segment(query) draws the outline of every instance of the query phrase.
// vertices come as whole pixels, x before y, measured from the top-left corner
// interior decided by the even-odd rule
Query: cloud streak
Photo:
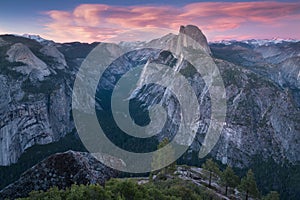
[[[194,24],[200,27],[208,36],[210,40],[221,39],[223,35],[225,39],[234,35],[236,39],[248,37],[272,37],[277,36],[276,29],[281,35],[285,35],[280,29],[285,28],[292,37],[300,37],[300,33],[294,28],[300,24],[287,23],[291,21],[296,22],[300,17],[300,3],[282,2],[268,2],[205,2],[188,4],[180,8],[173,6],[113,6],[101,4],[83,4],[78,6],[72,11],[67,11],[51,10],[44,13],[50,18],[49,22],[44,24],[48,33],[47,36],[54,40],[63,42],[76,40],[85,42],[102,41],[135,40],[147,40],[156,37],[160,34],[177,31],[180,25]],[[256,35],[254,31],[259,31]],[[296,31],[291,34],[294,29]]]

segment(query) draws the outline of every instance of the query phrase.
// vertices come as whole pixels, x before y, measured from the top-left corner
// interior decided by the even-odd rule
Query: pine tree
[[[246,176],[242,178],[241,183],[239,187],[239,189],[245,192],[245,199],[248,200],[248,199],[250,195],[254,197],[258,197],[259,196],[259,192],[257,186],[254,176],[254,174],[251,169],[249,169]]]
[[[228,191],[228,187],[236,187],[239,183],[239,177],[236,175],[235,174],[232,168],[228,166],[227,166],[223,173],[222,173],[221,177],[221,181],[222,183],[225,187],[225,195],[227,195]]]
[[[220,175],[221,173],[218,165],[215,162],[214,163],[212,159],[207,159],[205,163],[202,166],[202,168],[207,169],[205,170],[209,171],[209,188],[211,185],[211,181],[213,173]]]
[[[172,160],[174,160],[175,154],[175,150],[171,147],[169,146],[163,156],[161,152],[155,152],[153,157],[152,164],[152,169],[158,168],[156,167],[158,166],[166,165]],[[163,176],[164,175],[170,170],[174,170],[176,166],[176,162],[173,162],[168,166],[160,170],[160,172]],[[159,142],[158,149],[165,147],[169,142],[168,138],[164,138],[160,143]]]

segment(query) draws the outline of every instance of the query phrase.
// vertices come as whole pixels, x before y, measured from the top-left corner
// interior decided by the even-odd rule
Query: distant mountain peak
[[[231,45],[235,43],[239,42],[251,45],[258,46],[266,46],[274,44],[280,44],[286,42],[294,43],[299,42],[300,42],[300,40],[289,38],[285,39],[277,37],[275,37],[271,39],[257,39],[239,40],[225,40],[210,42],[211,43],[216,43],[228,45]]]
[[[42,38],[40,35],[25,34],[21,35],[21,37],[23,37],[34,40],[40,43],[53,43],[53,41]]]

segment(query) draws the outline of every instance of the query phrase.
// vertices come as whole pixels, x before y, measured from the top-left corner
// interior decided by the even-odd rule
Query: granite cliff
[[[210,103],[209,92],[200,74],[196,73],[188,62],[177,57],[168,52],[158,50],[164,45],[176,45],[179,36],[173,34],[169,34],[163,37],[149,42],[112,44],[102,43],[87,44],[78,42],[61,44],[55,43],[40,43],[31,39],[9,35],[0,36],[0,165],[7,166],[17,162],[19,158],[25,150],[37,144],[46,144],[57,141],[75,129],[71,111],[71,104],[72,88],[75,76],[82,62],[93,48],[100,44],[104,54],[108,56],[115,55],[124,50],[132,50],[112,64],[109,76],[103,77],[99,83],[99,91],[110,93],[119,77],[134,66],[150,62],[168,65],[185,75],[195,91],[199,101],[201,117],[199,121],[200,125],[196,138],[189,150],[185,159],[190,159],[189,154],[200,149],[209,124],[210,110]],[[299,59],[300,51],[300,42],[269,43],[260,45],[248,42],[214,43],[208,44],[204,35],[197,27],[189,25],[180,28],[180,32],[191,37],[200,44],[201,48],[190,47],[185,49],[195,55],[211,56],[219,69],[226,89],[227,111],[226,121],[220,139],[210,155],[225,164],[240,168],[247,168],[254,162],[253,158],[258,156],[263,160],[272,160],[279,165],[285,163],[298,164],[300,160],[300,81],[299,77],[300,71]],[[156,85],[147,85],[130,97],[135,101],[141,102],[141,106],[136,108],[137,112],[158,103],[163,104],[167,110],[168,120],[164,128],[156,139],[160,139],[166,136],[171,139],[177,131],[180,117],[180,106],[174,97],[163,88]],[[97,110],[105,110],[107,96],[101,96],[96,106]],[[147,114],[138,117],[147,121]],[[157,49],[146,48],[153,45],[157,45]],[[147,79],[147,72],[141,78]],[[184,37],[181,41],[186,48]],[[199,65],[204,64],[199,60]]]

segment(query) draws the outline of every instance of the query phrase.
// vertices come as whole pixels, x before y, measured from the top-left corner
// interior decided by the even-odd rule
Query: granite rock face
[[[67,65],[64,55],[53,45],[49,44],[50,45],[47,45],[42,48],[41,48],[40,52],[44,54],[53,58],[54,58],[54,62],[58,63],[56,64],[58,65],[54,65],[59,69],[64,69]]]
[[[0,85],[1,89],[0,104],[0,165],[5,166],[16,163],[21,154],[28,148],[36,144],[47,144],[58,140],[65,135],[73,130],[74,126],[71,120],[71,93],[70,86],[71,82],[69,76],[65,76],[66,69],[60,70],[55,67],[65,65],[66,61],[62,55],[57,49],[52,51],[52,54],[45,51],[50,47],[44,47],[40,44],[34,41],[20,37],[10,36],[4,36],[0,39],[6,42],[1,47],[1,57]],[[40,53],[40,48],[42,52],[46,54]]]
[[[260,44],[256,42],[246,41],[234,41],[225,44],[223,43],[215,43],[209,44],[215,57],[228,61],[237,65],[243,66],[247,68],[257,74],[259,74],[267,78],[283,89],[288,89],[292,94],[299,107],[300,107],[300,98],[299,94],[300,88],[300,66],[299,62],[300,54],[300,42],[298,41],[291,42],[287,41],[275,42],[277,43],[272,42],[264,43]]]
[[[34,55],[28,47],[21,43],[17,43],[13,45],[12,45],[8,51],[7,52],[8,57],[8,61],[13,62],[19,62],[24,63],[24,66],[20,66],[15,68],[15,70],[25,75],[27,75],[33,72],[33,71],[36,73],[38,80],[42,81],[45,77],[50,75],[50,72],[47,66],[44,62]]]
[[[227,111],[226,120],[219,141],[212,151],[211,155],[225,164],[241,168],[249,167],[255,155],[267,159],[272,158],[277,163],[282,163],[288,161],[292,163],[296,163],[300,161],[299,151],[300,147],[300,113],[295,96],[300,93],[294,89],[297,85],[297,78],[291,78],[298,75],[298,68],[296,62],[290,62],[290,56],[286,56],[286,60],[278,58],[280,64],[275,67],[286,73],[284,81],[295,81],[294,84],[285,84],[283,88],[278,79],[274,78],[279,71],[272,71],[272,69],[268,72],[269,76],[264,76],[262,71],[257,71],[255,61],[257,60],[251,56],[253,54],[243,54],[244,58],[248,58],[247,63],[251,59],[252,66],[246,67],[240,63],[227,61],[219,58],[218,54],[215,54],[213,58],[220,72],[223,79],[226,91]],[[145,65],[141,75],[140,80],[146,80],[152,76],[146,70],[147,63],[156,63],[168,65],[177,71],[185,75],[195,92],[200,104],[200,110],[201,116],[198,121],[200,124],[195,140],[189,150],[198,151],[201,147],[210,122],[210,112],[211,101],[208,88],[204,82],[200,74],[193,72],[189,63],[167,52],[150,49],[144,49],[131,52],[120,58],[116,62],[112,64],[110,71],[110,76],[105,78],[100,84],[108,91],[113,89],[119,76],[126,72],[130,68],[134,67],[132,63],[136,65]],[[162,131],[158,133],[158,138],[169,137],[171,140],[177,132],[182,117],[180,113],[180,106],[175,96],[163,88],[157,85],[146,85],[132,95],[131,99],[137,99],[143,103],[144,108],[149,108],[156,104],[160,104],[166,109],[167,117],[166,123]],[[210,55],[206,39],[198,28],[193,26],[181,27],[180,32],[188,35],[201,44],[202,48],[193,46],[183,49],[192,55],[197,55],[199,58],[197,65],[206,65],[205,56]],[[170,34],[159,39],[148,42],[156,45],[175,45],[178,39],[177,35]],[[122,62],[122,67],[116,73],[114,70],[118,62]],[[289,51],[295,51],[294,55],[298,55],[299,49],[296,48]],[[184,90],[184,86],[179,86],[178,90]],[[239,53],[245,53],[242,49]],[[177,143],[185,143],[184,140]],[[185,42],[181,38],[180,42]],[[232,51],[237,51],[234,47]]]
[[[212,153],[216,158],[224,163],[243,168],[249,166],[254,156],[257,155],[265,159],[271,158],[278,163],[285,163],[287,160],[292,163],[297,163],[300,159],[298,152],[300,147],[299,138],[300,133],[299,124],[299,120],[300,112],[292,96],[292,92],[287,89],[280,89],[277,84],[249,70],[232,64],[222,60],[215,60],[221,72],[226,86],[227,100],[227,112],[226,123],[220,139]]]
[[[31,191],[36,190],[46,190],[51,187],[56,186],[61,189],[66,189],[64,188],[69,187],[73,184],[104,184],[105,181],[113,177],[116,177],[118,174],[115,170],[108,168],[90,154],[81,152],[67,151],[68,152],[55,154],[42,161],[25,172],[21,176],[19,180],[11,184],[2,190],[0,192],[0,198],[3,199],[8,198],[13,199],[27,196]]]
[[[299,43],[288,42],[280,44],[260,46],[236,42],[229,45],[223,44],[208,44],[204,35],[197,27],[189,25],[181,28],[180,32],[185,34],[199,43],[200,47],[191,46],[190,50],[192,54],[199,56],[199,65],[204,64],[203,56],[211,56],[218,67],[222,76],[226,90],[227,108],[227,115],[223,130],[219,141],[212,152],[213,156],[224,163],[243,168],[249,166],[253,156],[259,155],[266,159],[271,158],[279,163],[287,160],[292,163],[300,161],[300,117],[299,104],[300,100],[299,83]],[[35,144],[46,144],[58,140],[66,134],[75,128],[71,114],[71,97],[74,78],[81,63],[92,49],[96,47],[99,43],[87,44],[78,43],[56,44],[39,44],[31,40],[5,36],[0,38],[1,49],[4,53],[0,58],[5,58],[7,62],[11,61],[9,66],[5,66],[5,70],[1,68],[0,82],[1,86],[0,107],[0,165],[9,165],[16,162],[25,149]],[[110,74],[102,78],[101,87],[106,91],[112,90],[118,77],[137,65],[149,62],[164,64],[172,67],[181,73],[185,74],[199,100],[201,116],[199,120],[200,126],[190,150],[199,151],[209,124],[210,114],[210,104],[209,91],[200,75],[194,72],[189,63],[165,51],[156,50],[165,46],[176,45],[179,35],[169,34],[163,37],[149,42],[110,44],[100,43],[102,50],[103,55],[109,57],[119,54],[122,50],[126,51],[139,48],[121,57],[107,70]],[[158,136],[159,140],[165,136],[172,138],[177,131],[180,119],[180,106],[173,95],[165,91],[165,89],[156,85],[147,85],[130,97],[141,100],[146,108],[161,102],[167,110],[168,120],[165,127]],[[43,72],[47,69],[50,73],[44,74],[42,80],[34,76],[36,69]],[[22,60],[19,51],[25,52],[28,57]],[[22,63],[21,67],[26,71],[19,70],[20,65],[14,66],[16,61]],[[146,80],[148,75],[146,71],[141,78]],[[85,109],[85,105],[78,105],[78,109]],[[180,41],[184,44],[186,38],[182,37]],[[149,49],[150,46],[156,46],[158,49]],[[95,108],[102,109],[100,104]],[[8,60],[4,57],[10,55]],[[91,97],[86,97],[89,102]],[[42,66],[36,66],[38,62]]]

